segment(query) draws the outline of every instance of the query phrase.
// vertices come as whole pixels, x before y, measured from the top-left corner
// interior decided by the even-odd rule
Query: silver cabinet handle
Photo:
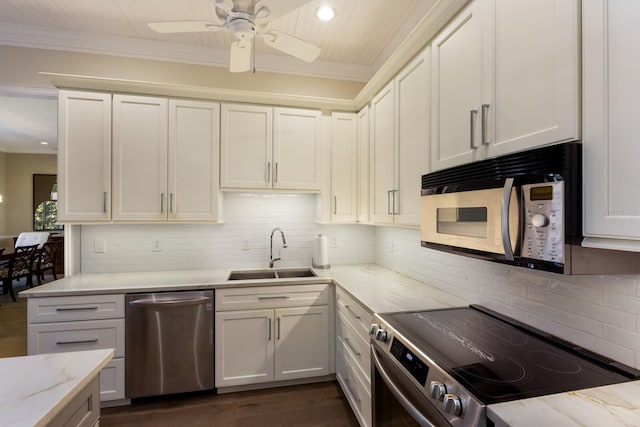
[[[267,330],[268,332],[268,341],[271,341],[272,329],[272,320],[270,317],[268,320]]]
[[[345,378],[345,385],[350,393],[359,405],[361,404],[361,400],[357,393],[353,390],[351,386],[351,382],[350,378]]]
[[[337,215],[337,195],[334,194],[334,215]]]
[[[170,193],[169,196],[169,213],[173,213],[173,203],[174,197],[173,193]]]
[[[105,190],[103,193],[103,213],[107,213],[107,193]]]
[[[393,213],[390,206],[391,197],[390,194],[391,194],[393,190],[388,190],[387,193],[387,202],[388,208],[387,213],[390,215],[394,214]]]
[[[514,178],[507,178],[503,190],[503,194],[501,210],[501,222],[502,240],[506,259],[513,261],[514,259],[513,249],[511,245],[509,222],[509,215],[511,196],[514,182]]]
[[[288,299],[291,297],[284,295],[286,296],[258,296],[258,300],[265,300],[282,299]]]
[[[67,341],[58,341],[57,340],[56,345],[61,345],[80,344],[85,344],[94,343],[98,342],[98,338],[94,338],[94,339],[81,340]]]
[[[60,307],[56,308],[56,312],[78,311],[93,311],[98,310],[98,306],[86,306],[82,307]]]
[[[161,193],[160,200],[160,213],[164,213],[164,193]]]
[[[354,312],[349,305],[345,305],[345,309],[354,316],[355,319],[359,320],[362,318]]]
[[[275,162],[274,180],[274,183],[277,183],[278,181],[278,162]]]
[[[356,350],[351,343],[350,339],[345,337],[343,340],[347,346],[353,354],[359,357],[361,356],[361,353]]]
[[[487,139],[487,124],[488,110],[490,106],[489,104],[483,104],[482,106],[481,123],[481,144],[483,145],[487,145],[490,143]]]
[[[277,335],[276,339],[279,340],[280,340],[280,332],[281,320],[279,316],[277,319]]]
[[[478,112],[478,110],[470,110],[470,147],[471,149],[475,149],[477,148],[475,144],[475,134],[476,120]]]
[[[266,178],[267,183],[270,183],[271,181],[271,162],[267,162],[267,180]]]

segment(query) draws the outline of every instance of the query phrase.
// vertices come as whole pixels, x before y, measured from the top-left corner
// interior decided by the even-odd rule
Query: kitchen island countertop
[[[103,367],[112,359],[114,353],[112,349],[84,351],[16,357],[0,358],[0,375],[2,382],[0,389],[0,425],[5,426],[46,426],[95,378]]]

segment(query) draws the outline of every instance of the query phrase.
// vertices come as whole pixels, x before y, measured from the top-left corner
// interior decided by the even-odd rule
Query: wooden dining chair
[[[57,280],[56,269],[56,261],[60,243],[49,241],[42,246],[37,252],[34,264],[34,271],[37,279],[38,285],[41,285],[44,278],[44,273],[51,270],[54,280]]]
[[[0,279],[2,280],[3,294],[10,293],[12,300],[17,301],[13,287],[13,281],[21,278],[26,277],[27,284],[28,288],[32,286],[33,265],[36,253],[38,249],[37,243],[36,245],[16,247],[8,262],[7,266],[0,268]]]

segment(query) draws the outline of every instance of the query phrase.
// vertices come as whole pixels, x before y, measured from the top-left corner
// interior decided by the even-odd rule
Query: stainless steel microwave
[[[570,273],[572,249],[581,243],[582,177],[581,143],[569,142],[507,155],[422,175],[421,208],[421,244],[425,247],[487,259],[507,264],[560,273]]]

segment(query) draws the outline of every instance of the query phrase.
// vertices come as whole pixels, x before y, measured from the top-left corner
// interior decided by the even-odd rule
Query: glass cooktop
[[[608,365],[609,360],[604,358],[599,362],[566,347],[567,343],[551,336],[540,336],[472,307],[457,308],[381,315],[384,319],[402,335],[451,375],[484,404],[489,404],[605,385],[627,381],[638,377],[639,372],[623,365]]]

